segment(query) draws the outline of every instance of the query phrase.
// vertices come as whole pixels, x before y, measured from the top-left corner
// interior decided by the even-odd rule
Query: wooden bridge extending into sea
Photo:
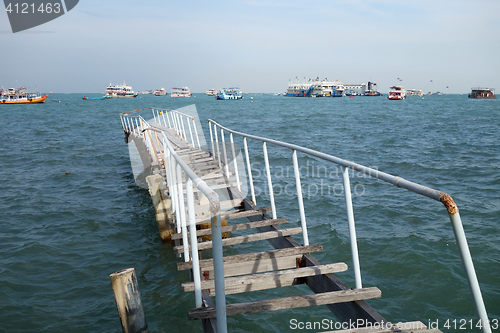
[[[135,176],[149,188],[162,241],[175,243],[173,250],[182,260],[177,265],[178,270],[190,270],[191,280],[181,284],[183,292],[194,292],[195,306],[187,312],[187,319],[201,321],[205,332],[228,332],[227,316],[314,306],[326,306],[335,317],[335,332],[406,332],[437,333],[439,329],[429,328],[417,318],[405,323],[391,324],[365,301],[381,297],[382,293],[376,286],[362,287],[348,169],[354,170],[443,203],[449,214],[470,284],[478,316],[484,322],[487,317],[457,207],[451,198],[446,194],[373,169],[326,154],[291,144],[237,132],[209,120],[210,142],[204,146],[203,134],[197,131],[201,128],[195,117],[177,111],[149,108],[122,113],[121,117],[127,143],[134,145],[143,167]],[[303,205],[298,152],[317,157],[340,166],[343,171],[343,182],[355,280],[355,287],[350,288],[334,274],[348,270],[347,264],[341,262],[322,264],[312,254],[323,250],[322,244],[309,244],[306,216]],[[267,149],[268,143],[289,149],[294,171],[296,196],[300,214],[300,226],[290,225],[287,216],[277,216]],[[270,207],[257,207],[247,140],[256,140],[262,144],[269,195]],[[292,286],[306,284],[313,294],[231,304],[226,303],[225,295]],[[271,245],[267,251],[224,255],[224,247],[231,246],[234,253],[240,244],[265,240]],[[236,154],[234,136],[242,138],[244,151]],[[212,258],[200,258],[201,250],[212,249]],[[233,237],[231,233],[246,230],[244,235]],[[248,190],[250,198],[244,194],[243,187]],[[482,332],[492,332],[487,326]]]

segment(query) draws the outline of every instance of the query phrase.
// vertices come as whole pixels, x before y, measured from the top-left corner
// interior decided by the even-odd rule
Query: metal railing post
[[[137,118],[134,119],[135,121],[137,132],[137,134],[140,135],[140,130]]]
[[[194,290],[195,295],[196,307],[198,308],[202,306],[201,280],[200,273],[198,251],[198,243],[196,230],[195,215],[194,197],[193,190],[193,183],[191,178],[187,178],[186,187],[187,202],[188,208],[189,222],[190,238],[191,252],[191,256],[193,268],[193,279],[195,291]]]
[[[178,122],[177,115],[176,113],[172,111],[171,113],[174,123],[174,125],[177,135],[180,135],[180,127]]]
[[[131,118],[127,116],[123,117],[125,118],[126,125],[129,132],[129,133],[132,132],[132,127],[130,119]]]
[[[216,212],[212,212],[212,223],[211,223],[213,247],[214,269],[215,290],[217,325],[217,333],[227,333],[226,303],[225,294],[224,269],[223,264],[223,251],[221,225],[220,210]]]
[[[182,128],[182,133],[186,142],[187,142],[187,138],[185,129],[183,120],[183,116],[181,115],[179,115],[180,120]]]
[[[226,172],[227,179],[228,177],[229,179],[230,175],[228,164],[227,153],[225,142],[224,132],[222,128],[221,130],[221,133],[222,143],[224,155],[224,164]]]
[[[230,139],[232,151],[233,157],[234,166],[235,170],[235,174],[237,182],[237,187],[240,192],[241,190],[240,181],[239,176],[237,160],[237,156],[236,156],[234,144],[233,137],[232,133],[230,133]]]
[[[177,233],[182,233],[180,219],[179,206],[179,202],[177,192],[176,162],[172,155],[171,157],[171,168],[170,166],[171,173],[172,185],[173,185],[171,189],[172,190],[173,206],[173,211],[175,214],[175,219],[176,229]]]
[[[309,245],[307,227],[303,199],[300,176],[300,170],[298,164],[297,151],[293,149],[293,153],[292,157],[293,159],[294,173],[296,182],[297,196],[299,206],[299,210],[301,218],[301,223],[303,234],[303,240],[305,246]]]
[[[191,126],[189,121],[187,118],[187,122],[190,135],[192,146],[193,144],[193,148],[196,148],[192,133]]]
[[[489,322],[487,313],[477,277],[463,227],[463,225],[457,207],[456,211],[449,211],[449,215],[463,265],[466,273],[477,314],[482,324],[482,331],[485,333],[491,333],[491,327]]]
[[[181,223],[182,236],[184,253],[184,258],[185,262],[188,262],[190,258],[189,251],[189,246],[187,234],[186,217],[186,213],[184,203],[183,187],[181,167],[178,163],[176,163],[178,191],[180,219]]]
[[[348,222],[350,238],[352,258],[353,262],[353,266],[355,278],[356,289],[362,289],[362,284],[359,260],[357,243],[355,226],[352,199],[348,170],[348,168],[342,166],[343,176],[343,180],[345,197]]]
[[[198,147],[199,148],[201,149],[201,145],[199,140],[198,131],[197,133],[196,123],[194,117],[192,118],[193,124],[193,125],[195,133],[196,139],[197,139]]]
[[[266,172],[269,191],[270,200],[271,204],[272,212],[273,219],[277,219],[277,215],[276,210],[274,197],[273,188],[271,177],[270,167],[269,162],[267,149],[266,142],[264,142],[263,145],[263,150],[265,162],[265,166]]]
[[[216,125],[214,123],[214,129],[216,142],[217,150],[217,154],[219,166],[219,168],[222,168],[221,161],[220,150],[219,148],[218,133]]]
[[[168,117],[168,112],[166,109],[163,115],[164,116],[164,120],[165,120],[165,115],[166,113],[166,118],[168,122],[168,127],[171,128],[172,128],[169,116]],[[165,122],[165,126],[167,126],[167,123],[164,121]]]
[[[126,130],[125,123],[124,125],[124,120],[122,115],[120,115],[120,119],[122,124],[123,130]]]
[[[251,191],[252,198],[252,202],[256,205],[256,201],[254,188],[253,179],[251,168],[250,157],[249,159],[249,154],[246,137],[244,137],[243,140],[244,144],[245,156],[247,165],[249,182],[250,187]]]
[[[209,125],[210,135],[211,143],[212,155],[215,159],[214,143],[212,127],[212,124],[209,120]]]

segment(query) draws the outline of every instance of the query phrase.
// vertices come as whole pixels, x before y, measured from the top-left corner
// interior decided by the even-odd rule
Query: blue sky
[[[373,1],[354,0],[350,1],[163,1],[155,0],[130,2],[110,0],[105,1],[81,0],[73,10],[57,19],[24,32],[12,34],[6,12],[0,13],[0,39],[2,66],[0,86],[38,86],[41,91],[68,92],[103,92],[107,84],[125,81],[137,90],[188,85],[194,93],[238,84],[245,92],[285,92],[289,80],[297,77],[339,79],[346,83],[376,82],[381,92],[387,92],[390,85],[401,84],[407,88],[465,94],[478,85],[500,89],[500,67],[497,59],[500,54],[500,0],[395,1],[391,0]]]

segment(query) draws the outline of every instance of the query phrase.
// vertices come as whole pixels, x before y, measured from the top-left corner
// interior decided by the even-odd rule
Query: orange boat
[[[44,103],[48,96],[48,94],[42,95],[39,93],[29,93],[24,90],[26,90],[25,86],[20,88],[11,88],[3,92],[3,93],[0,97],[0,104],[15,104],[38,103]]]

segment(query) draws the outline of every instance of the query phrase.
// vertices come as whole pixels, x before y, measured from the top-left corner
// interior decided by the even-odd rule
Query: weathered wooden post
[[[151,175],[146,178],[155,211],[156,218],[161,239],[163,243],[171,240],[171,236],[174,232],[173,228],[171,224],[173,220],[172,215],[172,202],[170,198],[167,194],[166,185],[160,175]]]
[[[145,333],[149,332],[146,321],[143,309],[134,267],[110,274],[110,278],[121,322],[122,329],[124,333]]]

